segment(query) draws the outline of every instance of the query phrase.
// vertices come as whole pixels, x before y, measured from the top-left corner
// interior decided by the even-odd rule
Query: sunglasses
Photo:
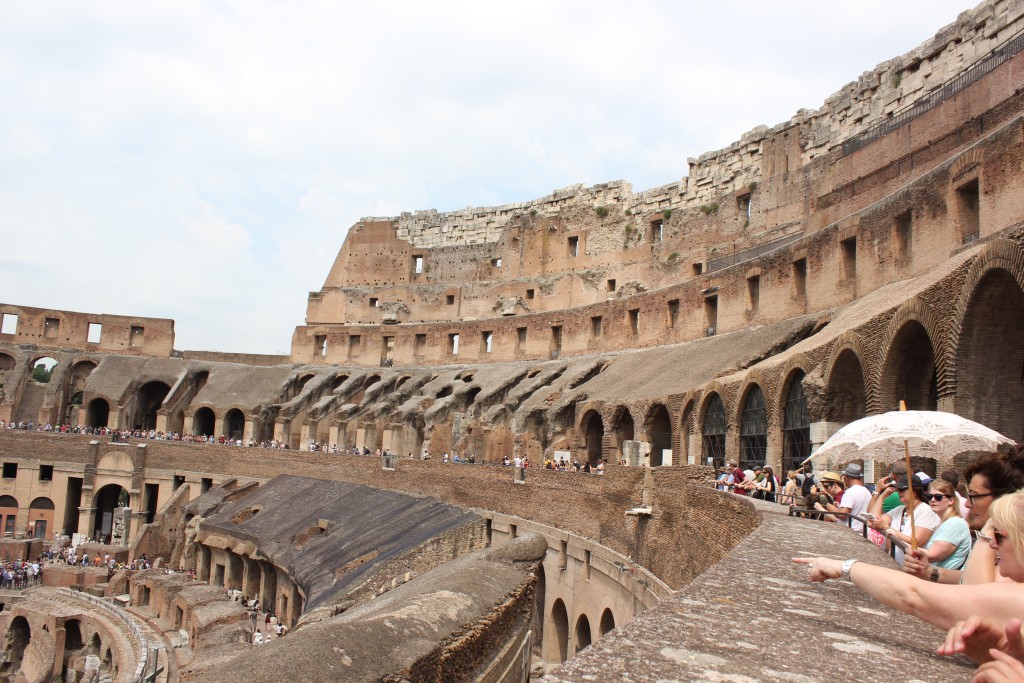
[[[926,501],[941,501],[945,499],[951,499],[954,497],[939,493],[935,493],[933,494],[925,494],[921,497]]]
[[[980,493],[968,492],[967,497],[973,504],[976,498],[980,498],[989,497],[997,495],[997,494],[993,492],[985,493]]]

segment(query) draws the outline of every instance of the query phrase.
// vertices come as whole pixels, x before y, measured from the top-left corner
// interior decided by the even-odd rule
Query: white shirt
[[[920,501],[914,511],[915,528],[926,528],[934,531],[941,524],[941,520],[927,504]],[[910,515],[905,513],[905,505],[900,505],[890,511],[891,521],[889,527],[904,534],[909,535],[911,530]],[[904,552],[897,547],[895,551],[895,559],[902,566],[904,559]]]
[[[862,485],[856,484],[846,489],[839,504],[841,508],[849,508],[851,515],[862,515],[867,511],[871,496],[870,492]],[[863,522],[851,518],[850,525],[853,530],[859,532],[863,531]]]

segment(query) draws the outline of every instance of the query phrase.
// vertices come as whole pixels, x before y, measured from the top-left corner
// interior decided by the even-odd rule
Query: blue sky
[[[0,301],[28,306],[176,319],[176,348],[287,354],[293,329],[304,321],[306,294],[319,289],[350,225],[364,216],[434,208],[442,211],[528,200],[568,185],[626,179],[638,191],[677,180],[687,173],[687,158],[726,146],[757,125],[782,123],[802,108],[818,108],[826,97],[877,64],[913,49],[969,6],[944,0],[863,1],[859,3],[783,2],[514,2],[197,2],[197,1],[0,3],[0,274]]]

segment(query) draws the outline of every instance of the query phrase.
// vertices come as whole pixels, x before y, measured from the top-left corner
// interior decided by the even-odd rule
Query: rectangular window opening
[[[584,550],[584,580],[590,580],[591,576],[591,550]]]
[[[663,220],[659,220],[651,221],[650,226],[650,240],[652,244],[660,243],[663,239]]]
[[[694,276],[700,276],[703,272],[703,262],[694,262],[692,265],[692,272]]]
[[[602,316],[591,316],[591,334],[592,338],[600,338],[602,334]]]
[[[840,242],[843,274],[845,279],[850,280],[856,278],[856,270],[857,242],[856,237],[852,237]]]
[[[415,334],[415,355],[422,355],[426,348],[427,340],[427,334]]]
[[[740,219],[745,221],[749,224],[751,208],[751,194],[745,194],[737,197],[737,208]]]
[[[458,355],[459,349],[460,335],[456,333],[452,333],[448,335],[448,351],[449,355]]]
[[[141,326],[131,326],[130,333],[129,346],[135,348],[140,347],[144,344],[145,336],[145,329]]]
[[[60,320],[56,318],[46,318],[44,326],[44,337],[50,339],[55,339],[58,335]]]
[[[87,343],[99,343],[102,336],[102,323],[92,323],[88,323],[87,336]]]
[[[175,491],[179,488],[184,485],[185,481],[185,475],[174,475],[172,482],[172,491]]]
[[[958,188],[957,193],[958,211],[961,239],[963,243],[971,242],[980,236],[980,196],[978,179],[974,179]]]
[[[760,276],[752,276],[747,279],[747,283],[748,305],[750,310],[755,311],[759,309],[760,281]]]
[[[630,328],[633,336],[637,336],[639,332],[639,316],[640,312],[639,309],[632,309],[628,311]]]
[[[393,358],[395,346],[395,336],[382,336],[381,360],[382,364],[389,365],[393,362]]]
[[[213,481],[212,478],[201,478],[201,493],[205,493],[211,489],[213,485]]]
[[[7,479],[13,479],[17,477],[18,465],[17,463],[9,462],[4,462],[2,470],[2,478]]]
[[[52,481],[53,477],[53,473],[54,465],[40,465],[39,470],[39,481]]]
[[[704,301],[705,317],[705,323],[706,327],[705,332],[705,336],[714,336],[717,330],[718,296],[707,296]]]
[[[373,308],[379,307],[379,302],[378,298],[374,297],[370,297],[368,302],[370,307]]]
[[[793,292],[795,296],[800,297],[806,296],[807,273],[807,262],[806,258],[802,258],[793,262],[792,266],[793,276]]]
[[[675,328],[678,322],[680,301],[678,300],[672,300],[668,302],[668,328]]]
[[[348,359],[354,359],[360,354],[361,339],[361,335],[350,335],[348,339]]]
[[[424,256],[417,255],[413,256],[414,274],[419,274],[423,273],[424,265]]]
[[[908,210],[896,217],[894,237],[896,257],[905,257],[910,255],[912,240],[912,212]]]
[[[481,333],[481,349],[483,353],[491,353],[492,349],[493,333],[489,331],[485,331]]]
[[[550,349],[552,358],[556,358],[560,354],[562,343],[562,325],[553,325],[551,328],[551,332]]]
[[[526,292],[526,299],[531,300],[529,299],[534,299],[535,294],[535,290],[533,289],[527,289]]]
[[[616,291],[617,284],[615,279],[608,279],[606,287],[608,292],[612,292]]]
[[[491,261],[491,265],[496,268],[501,268],[502,266],[502,259],[500,258],[493,258]]]
[[[527,327],[517,327],[516,342],[516,352],[520,352],[524,350],[526,345],[527,339]]]
[[[314,354],[321,357],[326,357],[327,353],[327,335],[315,335],[314,340]]]
[[[17,330],[18,320],[18,314],[4,313],[2,315],[2,321],[0,321],[0,333],[5,334],[15,334]]]
[[[567,541],[561,541],[560,556],[559,558],[560,562],[560,569],[564,571],[567,567],[568,559],[567,545]]]
[[[455,301],[455,295],[451,294],[447,294],[449,295],[446,295],[446,305],[454,305]]]
[[[570,257],[578,257],[579,237],[574,236],[568,238],[568,248]]]

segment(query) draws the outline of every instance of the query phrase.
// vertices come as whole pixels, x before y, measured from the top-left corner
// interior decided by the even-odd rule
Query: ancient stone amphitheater
[[[876,680],[879,662],[900,663],[893,680],[967,680],[969,665],[933,656],[940,633],[868,601],[846,583],[811,589],[788,559],[803,552],[890,560],[853,533],[784,515],[781,508],[714,491],[706,482],[726,459],[790,470],[842,424],[897,405],[957,412],[1020,440],[1024,433],[1024,140],[1024,0],[987,0],[911,51],[869,70],[814,109],[690,161],[682,180],[636,193],[625,181],[565,188],[538,199],[497,207],[364,218],[351,227],[321,290],[309,294],[306,323],[296,328],[288,358],[174,350],[174,321],[0,305],[0,514],[4,559],[36,557],[53,538],[68,534],[93,556],[157,559],[158,569],[114,573],[90,567],[46,566],[40,588],[3,590],[1,680],[399,681],[519,681],[542,674],[552,681],[753,680]],[[227,589],[255,598],[289,633],[252,647],[250,615]],[[603,476],[539,468],[545,458],[607,464]],[[525,480],[500,462],[516,455],[530,458]],[[917,465],[929,471],[964,464],[919,456]],[[48,378],[34,369],[42,358],[56,362]]]

